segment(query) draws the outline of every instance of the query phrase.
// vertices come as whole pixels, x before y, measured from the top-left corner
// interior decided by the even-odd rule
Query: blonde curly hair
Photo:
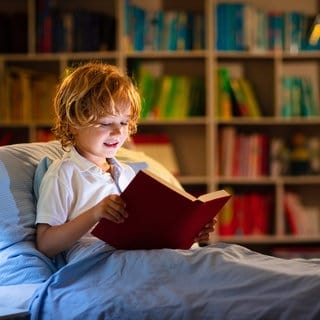
[[[70,129],[73,127],[77,128],[94,125],[99,118],[120,113],[122,109],[130,108],[129,131],[130,135],[136,132],[137,128],[137,122],[139,118],[141,109],[141,99],[137,88],[130,77],[122,72],[115,66],[98,62],[88,62],[70,71],[62,81],[58,87],[54,100],[55,119],[52,131],[56,138],[61,144],[64,149],[74,145],[74,137]]]

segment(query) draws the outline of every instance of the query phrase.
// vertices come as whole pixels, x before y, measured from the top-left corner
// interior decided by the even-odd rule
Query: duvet
[[[0,241],[0,311],[10,306],[29,310],[31,319],[55,320],[90,319],[171,320],[190,319],[194,320],[211,319],[223,320],[234,319],[252,320],[257,319],[320,319],[320,259],[300,259],[287,260],[264,255],[235,244],[217,243],[204,247],[195,246],[189,250],[116,250],[101,241],[88,245],[79,245],[79,252],[67,265],[61,255],[52,261],[35,249],[35,213],[36,185],[47,164],[43,159],[61,157],[63,152],[57,142],[10,145],[0,148],[0,222],[1,226]],[[169,173],[156,162],[144,155],[122,150],[119,159],[125,161],[136,169],[147,167],[174,183],[178,183]]]

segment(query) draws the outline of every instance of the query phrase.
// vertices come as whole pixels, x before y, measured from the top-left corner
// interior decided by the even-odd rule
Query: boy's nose
[[[121,132],[120,125],[115,124],[114,126],[113,124],[112,130],[112,134],[119,134]]]

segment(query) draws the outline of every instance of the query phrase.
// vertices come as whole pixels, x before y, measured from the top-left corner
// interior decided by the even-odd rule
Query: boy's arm
[[[37,238],[36,236],[37,249],[49,257],[52,257],[61,252],[68,249],[91,229],[101,218],[105,218],[117,223],[122,223],[127,216],[124,203],[119,195],[110,195],[106,197],[96,205],[78,216],[76,218],[58,226],[50,226],[49,224],[41,223],[37,224]]]

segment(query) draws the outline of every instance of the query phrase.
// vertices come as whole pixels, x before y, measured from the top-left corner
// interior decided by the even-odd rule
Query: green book
[[[142,99],[142,105],[141,118],[148,118],[152,113],[154,106],[154,99],[156,92],[157,81],[155,77],[145,68],[141,67],[139,70],[138,75],[138,84],[140,91]]]
[[[172,98],[170,107],[167,110],[166,117],[170,118],[179,119],[187,118],[190,107],[191,78],[186,76],[180,76],[174,78],[174,90],[172,93]]]
[[[165,118],[166,116],[167,111],[166,111],[170,106],[170,101],[173,89],[173,77],[170,75],[165,75],[160,78],[159,85],[159,91],[158,91],[154,109],[154,113],[156,118]]]
[[[224,68],[220,68],[218,69],[217,80],[217,91],[216,89],[217,95],[217,116],[222,119],[230,119],[232,116],[232,107],[230,83],[230,77],[228,69]]]

